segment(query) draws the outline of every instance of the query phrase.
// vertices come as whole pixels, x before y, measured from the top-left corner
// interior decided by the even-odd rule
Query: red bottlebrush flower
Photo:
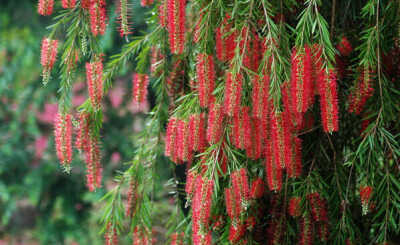
[[[152,239],[151,237],[152,233],[148,227],[138,226],[136,226],[133,231],[132,237],[133,239],[133,245],[148,245],[155,244],[155,239]]]
[[[59,159],[63,167],[68,171],[70,167],[70,164],[72,160],[72,123],[70,114],[57,114],[55,118],[54,130],[56,147],[56,151]]]
[[[74,8],[76,4],[76,0],[62,0],[62,7],[66,9],[70,9]]]
[[[266,120],[268,117],[269,113],[271,110],[271,105],[269,97],[269,87],[270,79],[268,74],[266,74],[261,78],[257,75],[254,76],[253,81],[252,101],[253,111],[253,116],[258,118],[262,120]]]
[[[253,199],[257,199],[262,197],[264,193],[264,185],[263,181],[259,178],[258,178],[252,182],[250,192],[250,197]]]
[[[200,106],[205,107],[209,105],[212,94],[214,90],[215,73],[214,68],[214,60],[212,55],[208,55],[201,53],[196,56],[197,63],[196,68],[196,73],[198,81],[198,89],[197,87],[200,102]]]
[[[107,225],[105,236],[105,245],[114,245],[118,244],[118,235],[117,231],[115,227],[115,224],[112,223],[112,221],[109,221]]]
[[[300,197],[292,197],[289,203],[289,214],[293,217],[300,217],[301,213],[300,203],[301,199]]]
[[[201,114],[194,114],[189,117],[189,138],[190,136],[189,145],[190,149],[194,151],[203,151],[207,144],[206,135],[205,118],[205,114],[203,113]]]
[[[323,127],[325,132],[329,132],[330,133],[338,130],[339,124],[338,120],[339,115],[338,100],[337,81],[335,73],[333,70],[326,70],[324,73],[324,81],[320,80],[318,86],[320,97],[321,111],[321,115]]]
[[[283,214],[283,205],[282,205],[278,202],[278,198],[276,195],[272,197],[271,202],[270,214],[271,218],[268,227],[267,233],[268,243],[266,244],[283,244],[283,240],[285,233],[285,223],[284,221],[283,223],[281,218]]]
[[[216,47],[217,57],[220,61],[224,62],[228,62],[229,61],[233,58],[235,49],[236,32],[232,32],[232,33],[228,35],[226,34],[230,32],[231,26],[232,25],[228,24],[229,16],[226,16],[223,23],[222,23],[220,27],[216,29]]]
[[[373,191],[372,187],[368,186],[363,187],[362,185],[360,188],[360,194],[362,207],[362,211],[363,215],[365,215],[367,214],[369,210],[369,206],[371,197],[371,195]]]
[[[237,244],[243,237],[246,231],[246,224],[240,221],[231,221],[235,224],[231,224],[229,230],[229,235],[228,240],[233,244]]]
[[[106,28],[106,9],[104,0],[92,0],[90,1],[89,12],[90,16],[91,30],[94,36],[103,35],[104,35]]]
[[[43,68],[42,77],[43,75],[43,81],[46,85],[50,78],[51,71],[56,61],[58,42],[58,40],[52,40],[48,38],[44,37],[42,41],[41,52],[41,64]]]
[[[168,14],[168,21],[169,41],[170,49],[172,54],[179,54],[183,53],[184,48],[185,30],[185,16],[186,0],[167,0],[168,2],[167,6]]]
[[[194,244],[211,244],[212,240],[211,235],[209,228],[209,219],[211,212],[212,197],[213,187],[213,181],[211,178],[210,180],[199,176],[197,180],[192,207],[192,212],[193,228],[192,226],[193,234],[193,240]]]
[[[75,144],[77,149],[80,150],[84,150],[86,153],[88,149],[89,134],[90,132],[89,122],[90,122],[89,114],[84,112],[83,112],[79,114],[79,126]]]
[[[223,109],[221,104],[219,103],[214,102],[210,105],[210,109],[208,117],[208,123],[206,135],[207,141],[211,144],[215,144],[220,141],[223,135],[223,123],[225,115],[224,114],[222,110]]]
[[[97,137],[91,136],[88,145],[86,161],[87,175],[87,185],[89,190],[91,191],[95,191],[96,189],[101,187],[102,173],[102,169],[100,159],[101,161],[101,157],[99,149],[99,145]]]
[[[81,0],[81,8],[84,9],[88,10],[90,6],[91,0]]]
[[[225,223],[224,221],[224,217],[221,215],[215,215],[211,218],[212,222],[211,221],[212,225],[212,229],[216,231],[217,231],[224,227]]]
[[[101,61],[95,61],[97,62],[90,63],[86,63],[87,81],[87,83],[89,91],[89,95],[91,100],[92,106],[95,111],[99,111],[101,108],[101,102],[103,94],[103,65]]]
[[[312,63],[311,50],[307,45],[302,49],[298,50],[293,48],[292,58],[291,83],[291,98],[293,109],[298,112],[304,112],[308,110],[312,104],[314,99],[314,93],[312,83]]]
[[[179,232],[175,232],[171,234],[171,243],[169,244],[174,245],[184,245],[185,243],[184,238],[185,236],[183,232],[177,233]]]
[[[289,160],[289,164],[287,167],[288,177],[291,178],[295,178],[300,177],[302,169],[302,156],[301,139],[293,135],[292,134],[291,141],[291,156]]]
[[[248,204],[250,195],[249,184],[248,185],[247,171],[245,168],[241,168],[241,169],[232,173],[231,178],[233,189],[233,193],[234,191],[235,198],[238,202],[241,211],[243,211],[247,209]]]
[[[227,212],[229,216],[232,220],[240,216],[241,210],[242,205],[237,205],[238,199],[237,199],[233,189],[233,187],[229,188],[226,188],[225,191],[225,201]]]
[[[167,4],[168,6],[168,0],[161,0],[161,2],[158,8],[158,17],[160,26],[167,28],[168,24],[168,9]]]
[[[148,7],[152,5],[154,1],[155,0],[141,0],[141,5],[144,7]]]
[[[118,0],[116,3],[116,15],[118,26],[118,30],[120,34],[121,37],[126,36],[132,33],[131,28],[132,5],[131,3],[130,5],[128,0]],[[143,0],[142,0],[142,4],[143,2]]]
[[[142,103],[146,98],[147,94],[147,89],[149,82],[149,78],[147,74],[136,74],[134,75],[133,84],[133,98],[134,102],[138,103]]]
[[[351,53],[353,49],[351,45],[351,44],[346,37],[342,37],[342,38],[338,44],[337,47],[338,52],[339,50],[340,55],[345,56],[349,56]]]
[[[250,118],[250,135],[251,143],[250,143],[248,148],[246,148],[247,156],[253,160],[261,158],[263,151],[263,146],[265,133],[262,131],[266,131],[265,122],[257,118]]]
[[[189,157],[190,150],[189,149],[189,123],[182,120],[179,120],[177,126],[177,140],[176,147],[177,155],[178,159],[184,162],[190,160]]]
[[[241,149],[246,149],[250,147],[251,147],[250,121],[249,111],[249,107],[241,107],[238,112],[239,113],[234,114],[233,119],[233,123],[232,134],[235,147]]]
[[[268,185],[271,191],[275,191],[276,192],[281,190],[282,184],[282,169],[280,164],[278,164],[274,156],[274,150],[270,140],[266,140],[266,163],[265,161],[266,169],[266,173]],[[275,147],[277,146],[274,143]]]
[[[242,89],[243,81],[243,75],[240,73],[236,74],[232,74],[230,71],[227,75],[225,89],[225,113],[230,116],[232,116],[238,112],[241,104]]]
[[[313,192],[307,196],[308,201],[309,199],[309,204],[311,207],[311,215],[314,222],[318,222],[317,228],[317,232],[321,240],[322,241],[327,240],[328,236],[329,229],[328,228],[328,218],[327,205],[325,200],[321,198],[319,194],[315,192]]]
[[[127,197],[126,216],[132,218],[135,216],[138,202],[138,184],[134,178],[131,178],[130,182],[129,183],[129,188]]]
[[[193,196],[196,185],[197,178],[198,176],[196,172],[194,171],[189,171],[187,175],[186,183],[185,187],[185,191],[187,195],[187,203],[191,203]]]
[[[281,168],[285,168],[285,162],[291,158],[290,143],[290,131],[288,128],[287,121],[288,121],[286,117],[284,117],[284,113],[276,112],[271,113],[271,133],[273,145],[273,151],[275,163]]]
[[[171,117],[168,123],[166,132],[165,145],[165,155],[166,157],[175,158],[175,150],[177,141],[177,132],[178,132],[177,128],[178,122],[177,118],[173,117]]]
[[[360,72],[358,76],[357,80],[354,85],[351,89],[350,94],[348,99],[349,107],[349,112],[354,113],[358,115],[360,115],[363,110],[366,103],[373,94],[372,81],[372,76],[370,68],[364,67]]]
[[[54,4],[54,0],[39,0],[38,5],[38,14],[42,15],[47,16],[51,15],[53,10]]]
[[[172,102],[173,101],[179,96],[183,93],[184,84],[185,82],[184,78],[184,74],[185,68],[181,58],[177,58],[179,59],[173,60],[173,66],[166,83],[168,90],[168,94],[171,98]]]
[[[314,227],[313,223],[310,218],[309,215],[307,215],[303,217],[301,221],[301,228],[299,242],[300,245],[309,245],[313,244],[313,239]]]
[[[370,120],[368,119],[363,119],[361,123],[361,125],[360,136],[364,138],[366,135],[366,134],[365,130],[369,127],[370,123]]]

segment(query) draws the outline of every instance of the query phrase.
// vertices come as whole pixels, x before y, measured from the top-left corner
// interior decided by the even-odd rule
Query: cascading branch
[[[55,125],[57,155],[65,169],[69,169],[72,158],[72,112],[68,96],[75,72],[85,63],[89,100],[80,108],[75,147],[86,155],[87,188],[92,191],[101,187],[102,171],[100,148],[100,133],[102,114],[102,100],[119,71],[130,68],[135,59],[132,98],[137,104],[155,96],[147,96],[149,83],[154,85],[156,105],[149,115],[146,131],[139,143],[139,148],[128,170],[117,175],[117,187],[106,196],[102,229],[106,244],[117,244],[119,236],[128,230],[135,244],[154,244],[155,213],[153,203],[155,176],[155,168],[160,167],[163,171],[187,168],[184,177],[175,171],[171,182],[177,207],[168,222],[171,244],[306,244],[324,243],[354,244],[394,242],[400,228],[399,193],[400,127],[398,117],[400,113],[400,71],[397,57],[400,37],[400,5],[397,1],[367,0],[364,5],[340,1],[333,4],[326,0],[286,1],[193,1],[177,0],[141,1],[148,11],[153,11],[148,20],[150,33],[142,37],[133,37],[120,54],[108,60],[101,55],[102,49],[97,42],[98,37],[105,34],[107,25],[106,9],[116,9],[117,30],[125,37],[131,33],[131,1],[116,1],[114,7],[103,0],[63,1],[62,7],[69,10],[71,25],[62,56],[60,92],[60,108]],[[56,29],[42,41],[41,63],[43,67],[43,77],[48,80],[56,61],[57,48]],[[54,2],[39,0],[38,14],[52,15]],[[159,153],[163,151],[171,167],[164,166]],[[181,180],[185,180],[185,198],[180,191]],[[85,62],[79,54],[90,54]]]

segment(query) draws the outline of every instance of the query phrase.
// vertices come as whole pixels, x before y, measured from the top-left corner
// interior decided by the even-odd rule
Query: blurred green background
[[[0,14],[0,244],[102,244],[103,238],[98,233],[100,229],[101,208],[102,204],[99,199],[114,186],[113,179],[116,170],[124,170],[129,166],[123,163],[132,159],[135,148],[135,135],[142,130],[145,114],[151,107],[151,101],[139,107],[133,104],[131,94],[131,81],[134,64],[128,64],[120,77],[116,79],[110,93],[104,97],[103,105],[105,121],[102,131],[102,162],[104,169],[103,188],[94,193],[88,192],[85,183],[85,169],[82,157],[75,152],[71,174],[63,173],[55,153],[53,131],[53,119],[57,110],[59,79],[58,61],[52,73],[52,80],[45,86],[41,83],[40,44],[43,37],[51,31],[45,28],[55,22],[54,17],[62,10],[61,1],[55,0],[55,12],[50,18],[37,15],[37,0],[1,1]],[[107,32],[100,40],[106,57],[118,53],[126,42],[117,32],[113,21],[115,9],[113,1],[109,1],[108,15],[110,22]],[[72,102],[75,110],[87,97],[87,91],[84,71],[83,67],[85,60],[81,60],[73,91]],[[140,1],[135,1],[133,8],[133,35],[146,31],[145,16],[145,9],[140,6]],[[160,196],[161,202],[169,202],[168,196]],[[168,176],[161,176],[159,189]],[[59,36],[61,45],[65,37]],[[129,243],[129,235],[127,240],[121,244]],[[164,233],[160,227],[158,233]]]

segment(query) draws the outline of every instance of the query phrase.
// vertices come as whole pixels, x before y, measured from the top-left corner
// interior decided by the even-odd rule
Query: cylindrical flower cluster
[[[42,77],[43,75],[43,83],[46,84],[50,79],[51,71],[56,61],[58,42],[58,40],[52,40],[46,37],[42,39],[41,54],[41,64],[43,68]]]
[[[86,162],[87,182],[87,186],[90,191],[94,191],[99,188],[101,187],[102,173],[101,158],[99,146],[98,138],[93,135],[89,137],[87,150],[86,154]]]
[[[189,146],[191,150],[200,152],[204,151],[205,147],[207,146],[206,133],[206,121],[205,114],[203,113],[201,114],[194,114],[189,117],[189,138],[190,136]]]
[[[349,112],[354,113],[358,115],[360,115],[364,108],[366,103],[373,94],[374,89],[373,88],[371,69],[367,68],[369,67],[365,67],[361,69],[360,70],[357,80],[351,90],[350,94],[348,98],[349,108]]]
[[[138,73],[134,75],[133,82],[133,98],[134,102],[139,103],[143,103],[141,102],[145,101],[147,94],[147,89],[149,82],[149,78],[147,74],[140,74]]]
[[[185,16],[186,0],[167,0],[168,2],[167,6],[168,14],[168,22],[169,42],[171,53],[175,54],[179,54],[183,53],[184,48],[185,34]]]
[[[47,16],[51,15],[53,10],[54,4],[54,0],[39,0],[38,5],[38,11],[37,9],[38,14],[42,15]]]
[[[132,3],[131,5],[128,0],[118,0],[116,3],[116,15],[118,26],[118,30],[120,34],[121,37],[126,36],[132,33],[131,28],[132,7]]]
[[[211,144],[215,144],[220,141],[223,135],[224,129],[223,124],[225,116],[222,110],[223,110],[222,105],[219,103],[214,102],[210,105],[210,109],[208,117],[208,123],[207,127],[206,136],[207,141]]]
[[[360,188],[360,193],[362,208],[362,214],[365,215],[369,212],[369,207],[371,196],[373,190],[372,187],[368,186],[363,187],[362,185]]]
[[[232,116],[237,113],[238,113],[241,103],[242,92],[243,80],[243,75],[240,73],[234,74],[230,72],[229,71],[226,78],[225,93],[225,102],[224,106],[225,112],[228,116]]]
[[[197,245],[204,244],[208,245],[212,243],[212,238],[211,231],[209,225],[209,220],[211,213],[212,197],[213,187],[214,183],[212,179],[208,179],[200,176],[197,178],[192,207],[193,231],[193,243]]]
[[[72,119],[70,114],[62,114],[58,113],[55,118],[54,131],[56,147],[56,151],[59,159],[63,167],[67,170],[69,170],[70,164],[72,160]]]
[[[198,83],[197,89],[200,103],[200,106],[204,107],[208,106],[212,97],[212,93],[214,90],[215,77],[214,64],[214,60],[212,55],[206,55],[208,54],[199,53],[196,58],[197,63],[196,66],[196,72]]]
[[[92,106],[95,111],[99,111],[101,108],[101,104],[103,93],[103,65],[101,61],[100,60],[95,62],[90,63],[86,63],[87,84],[88,88]]]
[[[251,147],[251,133],[250,122],[249,107],[240,107],[238,113],[234,114],[233,119],[233,121],[232,136],[235,147],[239,149],[247,149]]]
[[[228,24],[228,20],[231,18],[227,15],[224,20],[220,27],[216,29],[216,49],[217,57],[220,61],[224,62],[228,62],[229,61],[234,57],[235,48],[236,42],[235,44],[236,34],[237,33],[233,32],[228,35],[229,31],[230,33],[231,26],[232,25]]]
[[[89,10],[91,27],[91,32],[92,32],[94,36],[103,35],[104,35],[106,28],[106,20],[107,22],[106,15],[106,5],[105,0],[90,0]]]

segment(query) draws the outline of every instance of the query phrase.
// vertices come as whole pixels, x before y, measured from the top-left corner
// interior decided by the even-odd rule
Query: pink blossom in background
[[[74,94],[78,93],[83,90],[86,89],[86,85],[85,81],[80,81],[75,83],[74,84],[74,85],[72,89],[72,91]]]
[[[48,141],[47,136],[41,136],[35,140],[35,159],[41,159],[41,158],[43,154],[46,150],[48,146]]]
[[[54,123],[54,118],[58,111],[58,105],[56,104],[45,104],[44,107],[44,111],[42,112],[37,112],[36,115],[38,120],[45,123],[52,124]]]
[[[120,153],[118,152],[113,152],[110,158],[111,160],[111,162],[116,163],[120,161],[121,157]]]
[[[116,87],[112,89],[108,94],[109,99],[113,108],[118,108],[121,104],[126,93],[124,88],[120,87]]]
[[[141,112],[147,112],[149,109],[149,103],[147,99],[142,102],[143,103],[138,104],[135,102],[131,101],[128,106],[129,111],[130,111],[134,114]]]
[[[72,99],[72,104],[74,107],[78,107],[83,104],[86,100],[86,96],[82,95],[74,95]]]

